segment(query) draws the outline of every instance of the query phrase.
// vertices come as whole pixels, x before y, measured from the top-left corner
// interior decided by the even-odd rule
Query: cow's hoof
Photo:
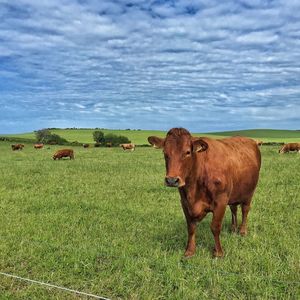
[[[184,254],[184,258],[187,259],[193,257],[195,253],[195,251],[187,250],[186,250]]]
[[[224,257],[224,255],[223,251],[216,251],[214,248],[213,255],[215,258],[220,258]]]
[[[231,231],[232,233],[236,233],[237,231],[237,227],[235,226],[231,226]]]
[[[247,230],[245,229],[241,229],[240,232],[239,232],[241,236],[246,236],[247,234]]]

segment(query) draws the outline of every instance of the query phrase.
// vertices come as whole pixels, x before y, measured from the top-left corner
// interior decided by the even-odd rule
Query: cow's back
[[[300,143],[289,143],[287,144],[288,146],[288,150],[292,151],[296,151],[300,150]]]
[[[210,181],[216,184],[217,189],[219,184],[229,196],[229,203],[239,203],[244,201],[248,198],[252,196],[258,181],[260,167],[261,165],[261,156],[259,148],[254,140],[242,137],[234,137],[215,140],[206,138],[202,139],[207,142],[209,146],[207,150],[206,158],[204,159],[205,169]]]

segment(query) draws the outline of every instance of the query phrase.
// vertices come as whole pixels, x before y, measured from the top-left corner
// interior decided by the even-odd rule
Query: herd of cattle
[[[53,160],[60,159],[65,157],[69,157],[70,159],[74,159],[74,153],[73,149],[60,149],[55,152],[52,158],[55,159]],[[134,151],[135,149],[135,144],[131,143],[126,143],[128,144],[121,144],[118,146],[122,147],[123,150],[129,150]],[[12,144],[11,147],[13,151],[20,150],[21,150],[26,146],[23,144],[18,143],[20,144]],[[40,143],[39,143],[32,146],[36,149],[40,149],[44,148],[44,144]],[[88,144],[83,144],[84,149],[85,148],[89,148],[90,145]],[[111,147],[113,145],[106,145],[107,147]]]
[[[74,151],[71,149],[60,149],[62,150],[57,150],[52,157],[54,160],[59,159],[66,157],[69,157],[70,159],[74,159]],[[278,152],[281,153],[286,153],[292,151],[298,151],[300,154],[300,143],[289,143],[285,144],[280,148]],[[120,144],[119,146],[124,150],[129,150],[134,151],[136,146],[132,143],[129,143],[125,144]],[[20,144],[12,144],[11,147],[13,151],[20,150],[21,150],[26,146],[23,144],[18,143]],[[40,143],[39,143],[32,146],[36,149],[40,149],[44,148],[44,144]],[[256,144],[260,147],[263,143],[263,141],[259,140],[255,140]],[[82,144],[83,148],[89,148],[91,144]],[[159,148],[156,144],[149,141],[152,146],[156,148]],[[112,145],[107,145],[105,146],[109,147]]]
[[[214,237],[215,245],[213,253],[216,258],[224,255],[220,240],[220,233],[223,219],[227,205],[231,207],[232,219],[231,227],[233,232],[239,231],[241,235],[247,235],[247,217],[259,177],[261,162],[261,155],[259,147],[264,142],[243,137],[236,137],[217,139],[193,137],[188,130],[181,128],[171,128],[165,138],[153,136],[148,137],[148,141],[153,147],[163,149],[166,171],[165,186],[178,188],[180,196],[182,208],[186,219],[188,235],[186,249],[184,255],[188,257],[193,256],[196,250],[196,225],[210,212],[214,215],[210,226]],[[53,155],[54,160],[66,157],[74,160],[74,151],[70,149],[59,149]],[[286,153],[292,151],[300,151],[300,143],[286,143],[279,149],[279,153]],[[240,204],[242,215],[242,224],[238,227],[237,221],[237,209]],[[135,144],[120,144],[123,150],[135,151]],[[11,145],[13,151],[24,149],[24,144]],[[35,144],[34,149],[42,149],[44,144]],[[90,144],[83,144],[83,148],[88,148]]]

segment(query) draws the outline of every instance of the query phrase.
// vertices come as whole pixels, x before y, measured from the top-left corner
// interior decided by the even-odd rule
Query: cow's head
[[[281,153],[285,153],[285,149],[286,151],[285,146],[284,144],[279,150],[278,153],[283,154]]]
[[[185,185],[185,181],[189,174],[192,168],[196,153],[206,151],[209,145],[203,140],[199,138],[193,138],[190,133],[186,129],[182,128],[173,128],[167,133],[166,138],[161,138],[154,136],[147,137],[150,144],[158,148],[162,148],[164,153],[166,169],[165,185],[172,187],[181,187]]]

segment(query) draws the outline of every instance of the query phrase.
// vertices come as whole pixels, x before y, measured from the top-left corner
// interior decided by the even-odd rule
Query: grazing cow
[[[23,144],[14,144],[12,145],[11,146],[11,147],[13,151],[18,150],[22,150],[23,149],[25,145]]]
[[[72,159],[74,159],[74,151],[71,149],[60,149],[62,150],[57,150],[53,156],[53,158],[54,160],[63,158],[64,157],[70,157],[70,161]]]
[[[125,150],[129,150],[134,151],[135,149],[135,144],[131,143],[127,143],[129,144],[120,144],[120,147],[124,148],[122,149]]]
[[[44,144],[35,144],[34,147],[36,149],[42,149],[44,146]]]
[[[280,154],[285,153],[287,153],[291,151],[298,151],[300,154],[300,143],[286,143],[288,144],[284,144],[279,151]]]
[[[90,145],[88,144],[83,144],[84,149],[85,148],[89,148]]]
[[[170,187],[177,187],[181,198],[181,204],[186,218],[188,233],[188,239],[185,254],[183,254],[187,257],[193,256],[196,249],[196,242],[195,238],[196,226],[197,221],[201,221],[205,217],[208,212],[212,212],[213,216],[211,224],[211,229],[215,241],[214,256],[219,257],[224,256],[219,237],[226,208],[229,204],[232,214],[232,230],[237,231],[237,206],[241,204],[242,212],[242,223],[240,229],[240,234],[244,236],[247,232],[246,225],[247,215],[250,209],[250,204],[258,181],[261,162],[261,156],[260,151],[256,143],[251,139],[240,137],[234,137],[216,140],[208,138],[200,138],[192,137],[188,130],[181,128],[173,128],[167,134],[165,138],[161,138],[153,136],[148,137],[149,143],[163,149],[166,168],[165,184]]]
[[[263,145],[263,141],[261,140],[255,140],[257,145],[259,146]]]

